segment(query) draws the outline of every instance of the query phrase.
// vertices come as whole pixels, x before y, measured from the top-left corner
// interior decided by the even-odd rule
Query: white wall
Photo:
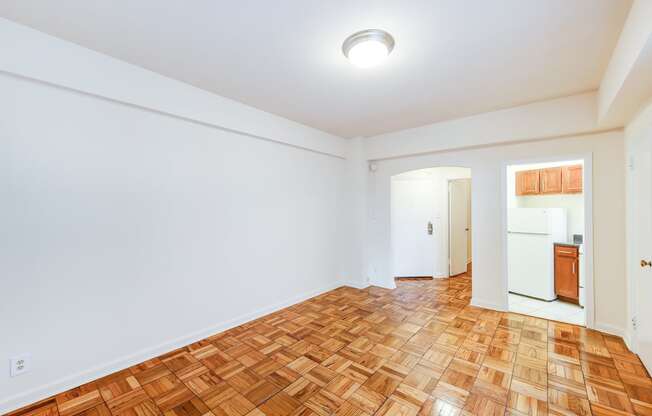
[[[341,239],[339,256],[340,264],[340,276],[350,285],[356,287],[367,287],[369,281],[367,269],[365,240],[366,230],[367,209],[366,202],[368,164],[364,156],[363,142],[361,138],[352,138],[347,141],[345,168],[342,177],[342,190],[340,200],[340,213],[341,219],[338,231]]]
[[[2,299],[0,303],[0,414],[193,341],[259,315],[338,286],[343,207],[347,205],[342,189],[345,160],[324,153],[332,144],[308,150],[310,142],[331,139],[292,122],[262,114],[283,137],[311,136],[301,145],[263,138],[132,104],[5,73],[0,73],[0,272]],[[10,379],[8,357],[25,352],[33,354],[32,372]],[[123,66],[119,75],[128,85],[134,74]],[[247,112],[240,113],[242,125],[247,125]],[[142,70],[133,66],[137,80]],[[171,90],[182,88],[173,81]],[[261,120],[251,116],[252,125]],[[167,87],[163,79],[157,86]]]
[[[466,166],[471,168],[473,176],[472,196],[473,242],[473,301],[476,305],[502,309],[506,292],[503,247],[504,227],[501,209],[501,199],[505,194],[504,173],[501,169],[505,163],[552,157],[569,160],[592,153],[593,171],[594,270],[596,326],[611,332],[624,331],[626,324],[625,255],[624,242],[624,151],[622,130],[604,133],[511,145],[504,145],[466,150],[435,153],[377,161],[378,170],[370,177],[368,205],[374,214],[368,222],[367,239],[369,269],[376,271],[371,281],[389,287],[390,217],[390,177],[399,173],[434,166]],[[455,136],[448,139],[454,142]]]

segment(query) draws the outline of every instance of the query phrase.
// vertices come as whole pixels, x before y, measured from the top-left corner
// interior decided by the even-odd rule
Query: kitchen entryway
[[[586,325],[586,272],[584,250],[585,245],[584,160],[571,160],[545,163],[512,165],[507,167],[507,245],[508,311],[579,325]]]
[[[524,296],[513,293],[509,293],[509,311],[526,315],[534,316],[552,320],[580,325],[585,325],[585,311],[581,306],[570,303],[557,300],[550,302]]]

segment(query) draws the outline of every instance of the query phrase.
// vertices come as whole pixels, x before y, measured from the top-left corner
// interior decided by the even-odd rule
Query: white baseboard
[[[496,303],[488,301],[475,298],[472,298],[470,304],[472,306],[488,309],[505,312],[507,310],[506,309],[503,305]]]
[[[364,289],[370,286],[371,285],[367,282],[365,283],[357,281],[343,281],[342,280],[341,285],[350,287],[358,289]]]
[[[635,344],[635,335],[632,328],[624,328],[614,325],[596,322],[594,325],[593,329],[612,335],[618,336],[622,338],[628,349],[633,353],[638,354],[637,347]]]
[[[634,345],[634,338],[632,333],[629,329],[627,330],[626,330],[624,335],[623,338],[624,341],[629,350],[635,353],[639,353],[637,351],[636,345]]]
[[[627,335],[625,329],[614,325],[595,322],[594,329],[608,334],[617,336],[621,337],[625,339]]]
[[[113,373],[160,355],[195,342],[271,313],[334,289],[343,285],[352,286],[348,282],[337,281],[327,286],[291,297],[286,300],[264,308],[245,314],[233,319],[216,324],[210,327],[165,342],[110,361],[32,389],[9,397],[0,398],[0,414],[4,414],[70,389]]]
[[[622,338],[628,349],[634,353],[637,353],[637,349],[633,341],[633,335],[629,329],[622,328],[614,325],[601,323],[595,323],[594,329],[608,334],[618,336]]]
[[[378,279],[374,279],[372,278],[368,284],[368,286],[376,286],[381,288],[390,289],[395,289],[396,285],[394,279],[392,279],[388,282],[383,281]]]

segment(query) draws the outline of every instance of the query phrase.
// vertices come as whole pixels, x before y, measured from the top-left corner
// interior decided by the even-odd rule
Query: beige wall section
[[[376,171],[369,174],[368,187],[367,258],[369,272],[372,283],[391,287],[389,256],[390,243],[389,220],[389,188],[391,176],[406,171],[438,166],[463,166],[471,168],[473,173],[472,199],[473,209],[472,213],[473,229],[472,237],[474,269],[473,298],[475,304],[500,309],[506,300],[506,286],[503,243],[504,230],[501,195],[505,193],[503,168],[506,163],[533,163],[542,158],[576,159],[588,155],[593,159],[593,190],[595,314],[596,327],[614,333],[624,333],[626,321],[624,181],[625,162],[622,130],[603,133],[467,150],[443,152],[378,161]]]

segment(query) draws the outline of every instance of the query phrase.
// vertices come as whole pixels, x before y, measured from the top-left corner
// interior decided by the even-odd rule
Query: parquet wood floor
[[[463,276],[444,280],[400,281],[395,291],[372,287],[364,290],[343,287],[63,393],[11,414],[15,416],[412,416],[499,415],[652,415],[652,381],[636,356],[628,350],[620,338],[576,326],[469,306],[471,278]]]

